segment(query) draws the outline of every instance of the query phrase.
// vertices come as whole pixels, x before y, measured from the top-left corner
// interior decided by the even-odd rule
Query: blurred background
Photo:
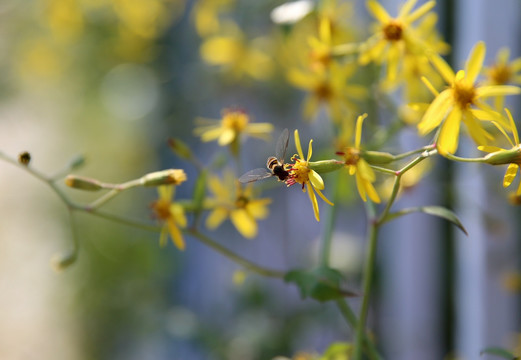
[[[267,157],[274,154],[276,140],[282,128],[299,128],[302,140],[314,138],[314,159],[333,157],[328,113],[321,108],[311,121],[304,121],[303,102],[307,93],[289,83],[286,72],[305,61],[301,45],[316,34],[318,13],[333,18],[340,44],[365,39],[372,21],[362,1],[338,1],[337,7],[316,7],[312,1],[278,19],[271,11],[285,1],[211,0],[2,0],[0,39],[0,151],[14,158],[23,151],[31,152],[31,166],[49,175],[59,172],[76,154],[84,154],[87,163],[75,173],[117,184],[163,168],[184,168],[189,180],[177,189],[176,199],[191,198],[197,169],[174,155],[168,147],[168,138],[182,138],[204,164],[223,174],[230,166],[236,173],[264,166]],[[187,249],[182,253],[173,246],[158,247],[159,235],[80,213],[75,216],[81,248],[77,263],[61,273],[53,270],[49,261],[73,248],[70,221],[64,204],[42,182],[10,164],[1,161],[0,244],[0,359],[271,359],[279,354],[290,357],[299,351],[322,353],[333,341],[351,341],[352,333],[334,305],[301,299],[294,285],[248,273],[243,282],[236,281],[240,266],[186,235]],[[368,321],[385,359],[478,359],[484,347],[499,346],[514,349],[519,346],[519,293],[521,289],[518,208],[510,204],[501,183],[504,169],[446,163],[437,158],[425,171],[423,180],[404,191],[395,208],[435,204],[453,207],[470,234],[466,237],[444,222],[422,215],[412,215],[385,226],[382,232],[378,256],[377,289]],[[268,219],[259,222],[259,234],[253,241],[242,238],[228,220],[209,236],[252,261],[279,270],[316,266],[324,222],[315,223],[307,195],[269,180],[255,186],[273,201]],[[504,45],[511,48],[511,58],[520,57],[520,1],[459,0],[437,2],[438,28],[453,50],[447,59],[458,69],[478,39],[487,43],[487,64]],[[333,238],[332,265],[344,274],[347,288],[358,289],[364,249],[365,213],[352,180],[346,177]],[[273,122],[275,129],[270,142],[247,138],[239,165],[229,162],[229,150],[214,143],[202,143],[193,133],[196,117],[219,119],[223,108],[245,109],[255,122]],[[107,205],[107,211],[153,222],[149,205],[157,197],[155,189],[138,189],[126,192]],[[397,136],[386,150],[409,150],[426,144],[413,127]],[[356,83],[370,87],[374,78],[370,69],[353,75]],[[90,194],[64,188],[74,200],[85,203],[94,199]],[[380,2],[395,16],[401,1],[384,1]],[[473,143],[462,143],[461,153],[475,157]],[[520,111],[518,99],[509,105],[514,115]],[[332,210],[320,204],[323,219]],[[290,16],[305,17],[295,26]],[[357,110],[367,111],[368,104],[359,103]],[[291,139],[287,155],[296,152]],[[348,301],[357,310],[359,299]],[[378,191],[385,192],[383,177]]]

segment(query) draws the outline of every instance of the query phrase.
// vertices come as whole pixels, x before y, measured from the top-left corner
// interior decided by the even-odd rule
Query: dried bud
[[[379,165],[388,164],[394,161],[394,156],[391,154],[387,152],[373,151],[362,151],[361,154],[362,158],[366,160],[369,164],[374,165]]]
[[[185,143],[178,139],[171,138],[167,141],[170,147],[175,154],[181,158],[185,159],[189,159],[193,156],[190,149]]]
[[[509,150],[502,150],[491,153],[485,156],[485,163],[493,165],[501,165],[508,164],[512,163],[521,164],[521,147],[517,146]]]
[[[77,189],[85,190],[90,191],[97,191],[103,189],[102,183],[95,179],[77,176],[75,175],[68,175],[65,180],[65,184],[70,187]]]
[[[172,185],[179,185],[187,179],[186,174],[183,169],[166,169],[168,170],[159,171],[147,174],[141,178],[141,182],[143,186],[149,186]]]
[[[18,157],[18,162],[23,165],[27,166],[30,162],[31,160],[31,156],[29,152],[25,151],[21,153],[20,153]]]

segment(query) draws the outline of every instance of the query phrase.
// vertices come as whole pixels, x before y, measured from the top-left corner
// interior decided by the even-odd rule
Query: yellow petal
[[[259,199],[257,200],[250,200],[246,206],[247,211],[253,218],[258,219],[263,219],[267,217],[269,213],[268,209],[267,204],[271,203],[271,199]]]
[[[428,1],[421,6],[416,10],[408,16],[406,18],[406,23],[410,24],[414,22],[423,16],[431,10],[435,5],[435,1]]]
[[[162,200],[171,201],[174,191],[174,186],[170,185],[162,185],[164,186],[159,186],[158,189],[159,198]]]
[[[508,117],[511,129],[512,132],[514,137],[515,143],[517,145],[519,145],[519,137],[515,122],[514,121],[510,111],[509,110],[505,108],[505,112],[506,112]]]
[[[303,114],[306,120],[310,120],[313,119],[319,108],[320,103],[318,98],[314,96],[307,96],[303,104]]]
[[[327,199],[319,189],[315,188],[315,190],[322,199],[328,204],[332,206],[334,206],[334,205],[331,201]]]
[[[357,169],[360,174],[362,178],[371,182],[374,182],[376,178],[375,174],[373,170],[370,166],[364,159],[360,159],[357,164]]]
[[[348,166],[349,174],[349,175],[353,175],[355,174],[357,169],[356,166],[357,165],[350,165]]]
[[[244,237],[249,239],[255,237],[257,234],[257,225],[254,219],[243,209],[232,210],[230,217],[232,222],[236,228]]]
[[[504,149],[494,146],[488,145],[484,145],[486,146],[480,145],[482,146],[478,146],[478,150],[486,152],[491,153],[499,151],[504,150]]]
[[[453,154],[457,150],[458,144],[459,132],[462,115],[461,110],[456,107],[450,112],[445,121],[442,125],[438,140],[437,148],[441,155],[449,153]]]
[[[360,147],[361,141],[362,127],[364,119],[368,116],[366,113],[365,113],[357,117],[355,136],[355,148],[359,149]]]
[[[398,44],[396,43],[392,43],[387,54],[387,80],[391,82],[395,81],[397,76],[398,70],[398,66],[401,56],[401,52]]]
[[[229,144],[236,138],[237,134],[235,130],[230,128],[225,128],[222,132],[218,140],[218,144],[221,146],[225,146]]]
[[[506,171],[503,182],[503,187],[507,187],[511,185],[517,174],[517,171],[519,167],[517,164],[512,164],[514,163],[510,164],[509,165]]]
[[[312,155],[312,144],[313,140],[312,139],[309,141],[308,152],[306,161],[309,161]]]
[[[403,18],[407,16],[411,11],[417,2],[417,0],[407,0],[400,9],[398,14],[398,18]]]
[[[424,83],[434,96],[438,96],[439,94],[439,92],[426,77],[422,76],[421,79],[423,83]]]
[[[488,86],[481,86],[476,89],[476,96],[479,98],[483,97],[483,98],[495,96],[499,96],[512,95],[521,94],[521,88],[516,86],[506,85],[492,85]]]
[[[320,19],[319,30],[319,34],[320,38],[324,43],[329,44],[331,41],[331,26],[330,21],[328,17],[323,17]]]
[[[184,228],[187,224],[187,220],[185,215],[184,208],[179,204],[171,204],[170,207],[170,212],[175,221],[180,227]]]
[[[372,201],[376,203],[380,203],[381,202],[380,198],[377,193],[374,187],[371,182],[367,181],[364,181],[364,186],[367,193],[367,194]]]
[[[430,60],[440,73],[444,79],[448,84],[452,84],[454,82],[455,76],[454,72],[452,69],[443,58],[437,54],[429,54],[429,58]]]
[[[208,39],[201,45],[200,52],[203,59],[209,63],[214,64],[218,64],[222,65],[231,63],[236,60],[237,55],[240,51],[241,46],[237,39],[230,37],[214,37]]]
[[[310,200],[311,201],[315,217],[317,221],[320,221],[319,211],[318,204],[315,193],[314,192],[311,185],[308,183],[307,182],[308,193]]]
[[[206,220],[206,227],[210,229],[214,229],[218,227],[227,217],[229,212],[224,209],[220,208],[215,208],[209,215]]]
[[[324,189],[324,184],[323,180],[319,174],[315,171],[314,170],[310,170],[309,175],[308,173],[309,179],[314,188],[321,190]]]
[[[295,129],[294,133],[295,145],[297,149],[298,154],[300,158],[300,159],[304,159],[303,153],[301,145],[299,136],[298,129]]]
[[[317,86],[317,78],[309,74],[299,70],[292,68],[288,70],[287,77],[288,81],[297,87],[308,90],[310,90]]]
[[[359,173],[356,173],[356,183],[358,191],[360,196],[364,202],[367,201],[366,193],[364,184],[364,180],[360,175]]]
[[[462,115],[463,120],[467,127],[469,134],[478,145],[487,145],[488,141],[494,138],[484,129],[482,127],[479,120],[475,119],[470,112],[464,111]]]
[[[448,89],[441,92],[433,101],[425,113],[422,119],[418,125],[419,132],[422,136],[428,133],[438,126],[446,115],[447,112],[452,104],[451,99],[452,91]]]
[[[483,41],[479,41],[472,49],[466,64],[465,69],[466,77],[466,81],[471,84],[475,84],[474,83],[481,70],[486,50],[485,44]]]
[[[391,20],[391,18],[388,13],[383,7],[383,6],[376,1],[372,0],[367,1],[367,8],[368,10],[380,23],[385,24]]]
[[[173,219],[169,219],[167,222],[169,232],[173,242],[176,247],[180,250],[184,250],[185,248],[185,244],[184,240],[180,231],[177,227]]]
[[[201,136],[201,141],[206,142],[212,141],[217,139],[220,137],[223,130],[221,127],[217,127],[207,130],[199,135]]]

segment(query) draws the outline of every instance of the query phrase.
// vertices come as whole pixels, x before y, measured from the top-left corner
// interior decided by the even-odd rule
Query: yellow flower
[[[440,154],[444,155],[455,152],[458,147],[458,140],[461,121],[465,123],[470,135],[478,145],[485,145],[491,137],[482,127],[479,120],[494,120],[504,124],[508,128],[501,115],[480,100],[489,97],[517,94],[521,93],[521,88],[513,86],[499,85],[481,86],[475,82],[481,69],[486,50],[484,42],[478,42],[474,47],[469,56],[464,70],[460,70],[455,74],[449,65],[438,54],[433,54],[431,60],[450,87],[437,94],[432,85],[426,81],[430,89],[435,93],[436,97],[432,102],[418,125],[419,133],[425,135],[440,125],[440,130],[437,142],[437,147]]]
[[[292,185],[296,183],[302,184],[302,191],[305,192],[306,190],[305,186],[307,186],[308,194],[312,204],[316,220],[320,221],[318,204],[315,192],[327,203],[333,206],[334,204],[327,199],[321,192],[324,188],[324,182],[320,175],[315,171],[309,167],[309,161],[312,155],[312,144],[313,140],[311,139],[309,143],[308,153],[305,161],[300,141],[298,130],[295,130],[294,134],[295,138],[295,143],[299,158],[293,157],[294,164],[291,165],[290,178],[287,182],[288,185]]]
[[[372,183],[375,181],[376,177],[374,172],[366,160],[363,160],[361,146],[361,137],[363,120],[367,117],[367,113],[362,115],[358,116],[356,124],[355,141],[354,147],[346,147],[343,152],[337,152],[338,155],[343,155],[345,164],[348,170],[350,175],[356,175],[356,182],[358,191],[363,201],[367,201],[367,196],[374,202],[379,203],[381,201]]]
[[[304,116],[308,119],[313,119],[317,113],[320,105],[325,105],[334,121],[339,121],[347,110],[357,108],[351,100],[361,100],[367,95],[367,91],[362,85],[348,84],[348,80],[354,75],[358,68],[356,64],[351,64],[341,65],[335,62],[331,62],[327,71],[304,71],[294,68],[289,69],[287,76],[289,81],[297,87],[310,92],[304,102],[303,107]]]
[[[514,141],[513,142],[499,123],[494,123],[508,141],[512,147],[511,149],[505,149],[494,146],[479,146],[477,149],[491,153],[487,157],[490,163],[496,165],[504,164],[508,163],[509,164],[503,179],[503,187],[509,187],[514,180],[521,165],[521,146],[517,129],[512,116],[509,110],[505,108],[509,121],[509,128],[511,129]],[[515,194],[517,196],[521,196],[521,181]]]
[[[267,205],[271,203],[271,199],[265,198],[257,199],[253,197],[251,184],[244,188],[236,181],[235,176],[231,173],[226,173],[223,182],[217,177],[210,177],[208,186],[215,197],[208,200],[206,205],[213,208],[206,220],[206,226],[210,229],[216,229],[225,220],[229,218],[240,234],[246,238],[252,238],[256,236],[258,230],[256,220],[260,220],[268,217],[268,209]]]
[[[227,22],[227,28],[223,29],[221,33],[210,36],[205,39],[200,48],[201,58],[209,64],[219,66],[221,70],[230,75],[234,80],[238,80],[244,77],[250,77],[257,80],[266,80],[271,74],[273,69],[273,65],[271,57],[266,50],[269,46],[269,39],[261,37],[255,39],[249,40],[245,36],[233,22]]]
[[[222,112],[222,118],[218,120],[201,118],[195,119],[199,126],[195,128],[194,133],[201,138],[202,142],[207,142],[217,140],[220,146],[225,146],[237,141],[241,134],[245,134],[254,137],[260,138],[265,140],[269,140],[269,135],[273,129],[273,125],[269,123],[251,123],[249,115],[245,111],[241,110],[224,109]]]
[[[428,1],[414,11],[412,10],[418,0],[409,0],[405,2],[401,8],[397,17],[393,18],[388,13],[376,0],[368,0],[367,6],[370,13],[377,19],[379,23],[374,34],[364,43],[360,47],[360,55],[359,60],[360,64],[365,65],[373,61],[379,64],[387,63],[387,80],[391,82],[396,80],[398,72],[399,62],[406,53],[424,55],[425,51],[429,48],[427,41],[411,25],[429,12],[435,5],[435,1]]]
[[[500,49],[496,56],[495,62],[489,66],[484,68],[485,84],[492,85],[521,84],[521,57],[509,61],[510,53],[510,49],[505,47]],[[495,108],[499,110],[503,108],[504,100],[504,96],[498,96],[495,100]]]
[[[198,34],[202,37],[217,33],[221,30],[222,24],[219,18],[219,13],[230,8],[234,5],[234,0],[200,0],[195,3],[193,9],[193,17],[196,30]]]
[[[165,185],[158,187],[159,199],[152,203],[151,207],[155,215],[160,221],[164,222],[160,235],[160,246],[165,246],[167,242],[167,236],[169,234],[174,244],[178,249],[183,250],[185,249],[185,243],[179,227],[186,227],[187,221],[185,216],[184,209],[181,205],[173,202],[173,200],[175,190],[175,186],[171,185]]]

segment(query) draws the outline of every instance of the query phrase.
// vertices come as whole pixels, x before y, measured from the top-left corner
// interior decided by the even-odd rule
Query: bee
[[[284,129],[278,139],[276,146],[275,156],[270,156],[267,160],[266,166],[268,170],[265,168],[259,168],[251,170],[242,175],[239,179],[240,183],[248,183],[268,178],[273,176],[277,177],[279,181],[287,181],[290,175],[284,163],[284,160],[289,141],[289,133],[288,129]]]

